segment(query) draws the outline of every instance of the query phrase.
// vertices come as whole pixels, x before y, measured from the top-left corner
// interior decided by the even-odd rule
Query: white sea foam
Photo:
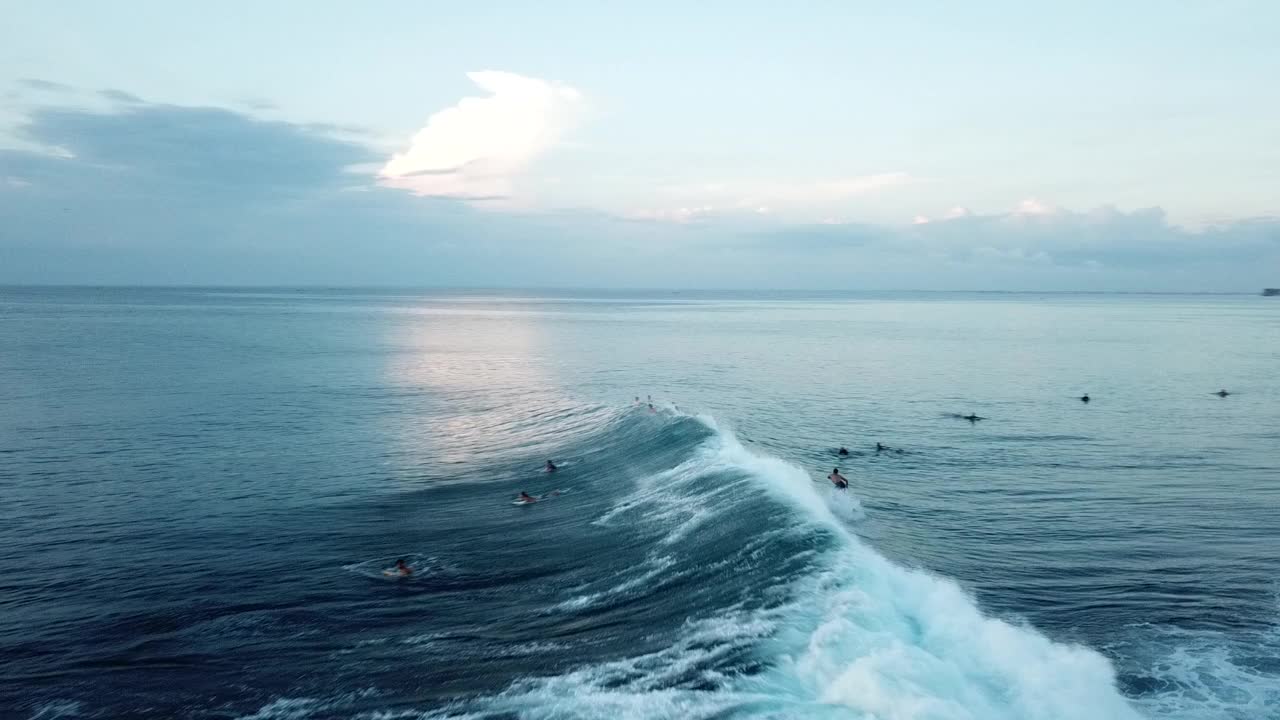
[[[1145,675],[1157,688],[1142,699],[1139,706],[1152,717],[1170,720],[1248,720],[1280,717],[1280,628],[1242,633],[1231,637],[1217,631],[1164,628],[1145,625],[1127,629],[1128,640],[1117,644],[1134,658],[1134,672]]]
[[[893,564],[863,544],[847,529],[804,471],[778,459],[758,456],[745,449],[730,432],[719,430],[717,439],[724,454],[765,484],[772,493],[803,509],[809,519],[832,530],[837,545],[827,558],[826,569],[795,587],[795,601],[780,611],[792,639],[780,638],[773,647],[779,659],[766,682],[788,689],[795,699],[842,706],[878,718],[908,719],[945,718],[1097,719],[1138,717],[1136,712],[1116,688],[1114,670],[1103,656],[1087,648],[1054,643],[1033,630],[983,616],[974,601],[953,582]]]

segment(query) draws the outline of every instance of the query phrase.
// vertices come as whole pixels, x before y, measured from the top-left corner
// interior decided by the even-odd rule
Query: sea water
[[[851,718],[885,720],[1280,718],[1280,301],[1249,296],[962,294],[813,295],[773,293],[2,288],[0,308],[0,716],[20,718]],[[510,505],[520,490],[540,495],[563,491],[529,507]],[[824,479],[836,465],[852,484],[842,493]],[[401,557],[415,570],[405,578],[383,574]]]

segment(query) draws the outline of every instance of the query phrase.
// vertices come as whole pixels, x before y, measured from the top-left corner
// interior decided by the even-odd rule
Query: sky
[[[1280,2],[1242,0],[1104,3],[950,2],[420,2],[128,3],[3,1],[0,50],[0,283],[730,288],[1254,291],[1280,284]]]

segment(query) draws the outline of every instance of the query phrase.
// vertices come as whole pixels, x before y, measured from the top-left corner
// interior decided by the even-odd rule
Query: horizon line
[[[1054,294],[1065,295],[1204,295],[1209,296],[1260,295],[1264,287],[1254,291],[1232,290],[1197,291],[1181,290],[1113,290],[977,289],[954,288],[946,289],[893,288],[889,289],[836,289],[735,287],[671,287],[635,286],[605,287],[580,286],[454,285],[344,284],[314,283],[288,284],[269,283],[177,284],[88,283],[0,283],[0,289],[136,289],[159,290],[372,290],[467,291],[600,292],[700,293],[717,292],[803,293],[812,294],[890,293]]]

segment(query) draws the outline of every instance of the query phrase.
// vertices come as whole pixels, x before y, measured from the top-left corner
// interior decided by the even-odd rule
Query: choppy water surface
[[[0,716],[24,718],[674,718],[1047,719],[1280,717],[1280,301],[1256,297],[936,294],[825,297],[642,293],[7,289],[0,303]],[[564,491],[532,506],[512,506],[515,493]],[[838,464],[853,485],[838,493],[824,478]],[[382,573],[400,556],[416,569],[407,579]]]

